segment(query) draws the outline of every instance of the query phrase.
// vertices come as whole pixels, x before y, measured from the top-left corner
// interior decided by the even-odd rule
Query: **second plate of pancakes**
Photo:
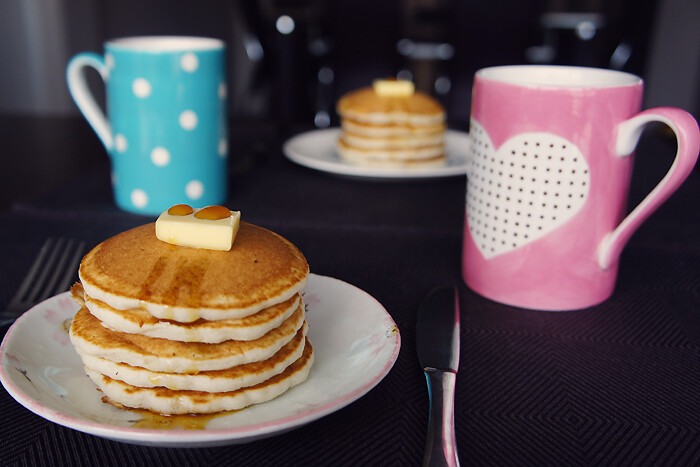
[[[400,333],[394,322],[383,306],[367,293],[338,279],[311,274],[303,293],[309,337],[313,340],[316,360],[306,381],[271,401],[249,407],[236,412],[193,417],[188,415],[164,417],[142,411],[119,409],[103,402],[102,395],[86,376],[80,359],[71,345],[67,333],[71,321],[79,306],[65,293],[43,302],[24,314],[8,331],[0,349],[0,380],[10,395],[26,408],[48,420],[79,431],[123,442],[155,446],[199,447],[243,443],[275,435],[298,427],[329,414],[353,402],[368,392],[388,374],[398,355],[400,347]]]
[[[297,164],[320,171],[342,176],[381,180],[392,180],[421,179],[443,177],[462,176],[466,175],[467,160],[470,144],[470,138],[468,133],[452,130],[447,130],[444,137],[447,160],[446,165],[408,168],[373,167],[349,164],[341,159],[337,153],[337,142],[341,134],[341,128],[329,128],[331,129],[315,130],[299,134],[286,141],[283,146],[283,151],[286,157]]]

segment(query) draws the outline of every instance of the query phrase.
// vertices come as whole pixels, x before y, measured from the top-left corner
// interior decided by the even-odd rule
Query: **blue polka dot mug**
[[[111,159],[113,189],[116,203],[123,210],[146,215],[157,215],[172,205],[182,203],[201,206],[225,203],[227,191],[227,172],[228,142],[227,138],[226,75],[224,43],[217,39],[197,37],[150,36],[117,39],[106,43],[104,56],[91,53],[81,53],[72,58],[67,67],[67,83],[73,99],[104,145]],[[86,67],[96,68],[105,83],[107,117],[88,90],[84,73]]]

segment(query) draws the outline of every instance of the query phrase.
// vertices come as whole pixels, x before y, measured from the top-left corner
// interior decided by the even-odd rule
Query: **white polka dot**
[[[185,190],[187,195],[190,199],[195,200],[200,199],[204,192],[204,186],[200,181],[196,180],[191,180],[186,186]]]
[[[227,155],[228,151],[228,143],[226,139],[224,138],[225,139],[221,139],[219,143],[218,150],[220,156],[224,157]]]
[[[187,72],[193,72],[197,69],[199,64],[197,56],[193,53],[185,53],[181,58],[180,63],[183,70]]]
[[[194,129],[197,125],[198,121],[196,113],[191,110],[186,110],[180,114],[179,118],[179,122],[182,128],[186,130],[190,130]]]
[[[151,85],[146,79],[142,78],[138,78],[134,80],[132,85],[132,89],[135,95],[140,98],[145,98],[150,95],[152,90]]]
[[[152,151],[150,156],[153,163],[158,166],[163,166],[167,165],[170,161],[171,156],[168,150],[162,147],[155,147]]]
[[[119,177],[118,176],[115,172],[111,172],[111,181],[113,186],[115,186],[117,185],[119,181]]]
[[[146,206],[148,202],[148,197],[146,192],[140,189],[136,189],[131,192],[131,200],[133,205],[138,208],[142,208]]]
[[[220,99],[225,99],[227,95],[227,87],[226,83],[221,82],[219,86],[218,92]]]
[[[114,142],[116,151],[120,153],[124,153],[127,149],[128,147],[128,143],[124,135],[122,134],[116,134]]]
[[[109,53],[106,53],[105,56],[105,64],[109,69],[113,69],[115,65],[115,60],[113,54]]]

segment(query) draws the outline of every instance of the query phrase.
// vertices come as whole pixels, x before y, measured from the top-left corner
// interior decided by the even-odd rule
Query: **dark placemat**
[[[463,290],[462,355],[457,388],[456,419],[459,452],[463,465],[609,465],[632,464],[698,465],[700,449],[697,416],[700,411],[698,376],[700,294],[697,275],[689,278],[688,271],[700,266],[700,249],[697,244],[682,249],[641,242],[630,245],[623,256],[618,286],[611,300],[589,310],[564,313],[533,312],[502,306]],[[372,231],[369,235],[345,229],[288,226],[277,230],[300,246],[316,273],[337,277],[361,288],[378,299],[395,319],[402,335],[402,348],[394,369],[374,390],[346,408],[292,432],[243,445],[201,449],[146,448],[108,441],[60,427],[33,415],[0,390],[0,409],[9,423],[0,424],[0,460],[1,464],[60,465],[227,465],[231,463],[242,465],[419,465],[427,423],[427,389],[415,355],[415,311],[424,295],[434,286],[458,278],[461,235],[457,233]],[[0,270],[1,282],[12,282],[15,272],[31,262],[27,252],[39,248],[44,232],[59,232],[97,241],[119,227],[83,222],[44,221],[14,218],[2,220],[2,245],[15,244],[19,248],[2,251],[6,258]]]

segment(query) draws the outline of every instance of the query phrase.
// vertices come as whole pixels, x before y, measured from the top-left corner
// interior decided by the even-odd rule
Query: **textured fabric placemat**
[[[567,313],[532,312],[499,305],[463,290],[461,366],[457,384],[456,419],[459,453],[464,465],[524,464],[541,465],[698,464],[700,449],[697,420],[700,407],[698,388],[698,310],[700,306],[697,275],[689,277],[688,271],[699,271],[700,253],[697,248],[675,252],[655,246],[633,245],[624,253],[618,287],[612,299],[592,309]],[[378,299],[395,319],[402,335],[402,349],[394,368],[374,390],[348,407],[292,432],[244,445],[203,449],[168,449],[139,447],[101,439],[52,424],[29,412],[0,390],[0,409],[6,422],[0,425],[0,463],[36,465],[225,465],[233,463],[241,465],[418,465],[421,460],[428,413],[427,389],[415,355],[415,310],[425,294],[435,286],[459,276],[460,234],[376,231],[366,235],[335,228],[317,229],[290,228],[277,230],[300,246],[315,273],[333,276],[360,287]],[[72,235],[84,230],[87,223],[47,223],[32,219],[3,219],[2,245],[12,242],[23,247],[3,250],[2,283],[12,282],[13,264],[19,269],[31,261],[26,250],[40,246],[41,228]],[[99,239],[111,229],[93,229],[90,239]]]
[[[696,169],[687,183],[637,232],[621,256],[618,285],[611,299],[591,309],[564,313],[533,312],[500,305],[462,290],[461,357],[456,396],[457,447],[463,465],[700,465],[700,371],[700,209],[700,177]],[[434,286],[459,279],[465,179],[461,178],[390,184],[336,178],[294,165],[277,154],[232,178],[230,207],[240,207],[247,219],[285,235],[306,254],[313,272],[342,279],[372,294],[390,312],[401,332],[402,348],[394,368],[376,388],[349,406],[294,431],[247,444],[203,449],[148,448],[110,441],[64,428],[32,414],[0,389],[0,465],[420,465],[428,419],[428,394],[415,352],[415,312],[421,300]],[[47,236],[83,238],[91,247],[110,236],[151,219],[121,213],[112,207],[105,179],[54,193],[34,202],[18,205],[13,213],[0,213],[0,306],[8,302]],[[629,199],[636,203],[657,179],[643,170]]]

